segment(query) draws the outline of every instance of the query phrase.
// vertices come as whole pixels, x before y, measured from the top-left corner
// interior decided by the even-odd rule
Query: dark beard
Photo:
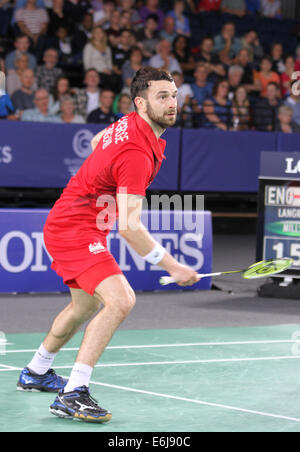
[[[168,121],[165,116],[159,116],[155,114],[148,100],[147,102],[147,112],[146,112],[148,116],[151,120],[153,122],[162,129],[166,129],[169,127],[173,127],[176,122],[176,115],[171,119],[170,117]]]

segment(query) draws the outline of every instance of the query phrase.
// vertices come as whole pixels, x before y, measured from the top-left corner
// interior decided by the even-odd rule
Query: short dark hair
[[[149,82],[154,81],[160,81],[164,80],[166,81],[173,82],[173,78],[171,74],[165,71],[148,66],[140,69],[136,74],[132,82],[131,87],[131,96],[133,103],[136,97],[140,96],[145,98],[145,91],[150,87]]]

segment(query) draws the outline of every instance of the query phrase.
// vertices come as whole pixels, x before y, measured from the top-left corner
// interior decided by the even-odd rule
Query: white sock
[[[27,366],[30,370],[39,375],[44,375],[51,367],[54,360],[56,356],[56,353],[50,353],[44,348],[43,344],[42,344],[39,349],[34,356],[31,362]]]
[[[89,387],[90,380],[93,370],[93,368],[88,365],[79,363],[75,363],[75,364],[72,370],[70,378],[64,390],[65,393],[74,391],[74,389],[83,386]]]

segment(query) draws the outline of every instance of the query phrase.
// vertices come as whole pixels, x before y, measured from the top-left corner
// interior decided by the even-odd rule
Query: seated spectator
[[[295,71],[300,71],[300,45],[299,46],[298,45],[296,49],[295,62]]]
[[[223,0],[221,6],[221,12],[224,14],[228,14],[235,15],[241,17],[245,15],[246,13],[246,4],[245,0]]]
[[[71,96],[65,95],[63,95],[60,100],[60,106],[61,116],[62,122],[67,123],[74,123],[81,124],[85,123],[85,121],[83,117],[77,114],[75,114],[75,104],[74,100]]]
[[[158,31],[158,16],[152,14],[147,17],[144,28],[140,29],[136,34],[136,39],[143,51],[143,56],[148,59],[152,57],[155,53],[158,42],[159,43],[160,39]]]
[[[260,0],[246,0],[246,9],[248,14],[256,15],[259,14],[260,10]]]
[[[293,112],[293,118],[292,118],[299,126],[300,124],[300,97],[299,80],[293,80],[291,84],[290,94],[284,102],[284,104],[292,108]]]
[[[229,85],[227,80],[221,80],[216,83],[213,89],[212,96],[210,99],[205,100],[203,107],[204,117],[204,123],[201,127],[212,129],[219,129],[224,131],[232,129],[232,103],[228,99]]]
[[[222,26],[221,34],[216,36],[214,39],[214,53],[218,54],[222,63],[226,65],[230,65],[233,58],[235,58],[242,46],[240,39],[235,36],[235,24],[232,22],[227,22]]]
[[[100,89],[100,77],[98,73],[95,69],[90,69],[85,73],[84,82],[85,88],[73,88],[75,103],[76,113],[86,119],[91,112],[99,107]]]
[[[237,65],[233,65],[229,67],[228,74],[229,91],[228,96],[230,100],[232,100],[235,92],[240,85],[241,85],[242,79],[244,73],[244,69],[241,66]]]
[[[19,90],[15,91],[11,99],[14,106],[15,110],[20,112],[20,116],[24,110],[34,108],[34,93],[37,87],[35,82],[34,73],[32,69],[26,69],[21,76],[21,87]]]
[[[278,120],[276,124],[275,131],[287,133],[299,133],[300,131],[300,125],[297,124],[293,119],[293,109],[290,107],[286,105],[282,105],[278,110]]]
[[[251,63],[250,62],[249,53],[248,49],[244,48],[242,48],[234,61],[234,64],[236,64],[240,66],[243,70],[243,74],[241,82],[242,86],[243,84],[249,93],[250,92],[255,91],[255,87],[253,77],[253,68]]]
[[[283,47],[281,43],[273,43],[271,47],[271,51],[270,55],[272,60],[273,65],[272,66],[272,70],[280,74],[284,72],[285,68],[283,54]]]
[[[248,50],[249,54],[249,59],[250,63],[257,62],[255,61],[261,60],[261,59],[264,55],[264,50],[260,43],[257,33],[255,30],[250,30],[246,33],[245,33],[241,40],[241,42],[242,48],[246,48]]]
[[[93,15],[89,13],[88,13],[83,16],[81,23],[77,26],[73,36],[72,43],[74,53],[78,58],[82,57],[82,53],[86,45],[90,40],[92,38],[93,22]]]
[[[7,93],[5,93],[0,96],[0,120],[5,119],[14,120],[18,119],[16,115],[14,114],[15,110],[10,97]]]
[[[281,1],[279,0],[261,0],[261,12],[264,17],[273,18],[280,18],[281,16]]]
[[[30,46],[30,42],[28,36],[22,34],[18,36],[15,39],[14,45],[16,50],[13,51],[7,54],[5,58],[5,63],[6,71],[12,70],[16,70],[17,69],[16,64],[16,58],[20,55],[24,55],[28,56],[29,60],[29,62],[28,67],[31,69],[35,69],[37,64],[35,56],[28,52]]]
[[[249,102],[247,90],[245,86],[241,85],[236,90],[234,94],[232,102],[233,120],[234,129],[240,131],[249,130],[250,124],[250,102]]]
[[[14,92],[21,88],[21,76],[24,71],[25,70],[29,68],[29,60],[28,55],[24,54],[24,55],[20,54],[20,55],[16,57],[16,63],[15,61],[16,69],[17,70],[10,70],[7,72],[6,81],[6,90],[10,97],[11,96],[12,96]]]
[[[254,71],[254,81],[256,88],[260,93],[260,97],[267,97],[267,88],[269,83],[273,82],[280,85],[280,78],[278,74],[272,70],[272,60],[267,55],[261,59],[260,65],[260,71]]]
[[[40,44],[40,38],[46,34],[48,25],[49,19],[48,15],[45,9],[41,8],[37,8],[36,3],[37,0],[27,0],[26,6],[17,10],[16,13],[16,21],[19,28],[22,33],[28,36],[31,40],[34,48],[37,49]]]
[[[191,37],[191,33],[190,22],[188,18],[188,17],[183,14],[185,7],[185,5],[184,0],[175,0],[174,3],[174,10],[168,13],[168,16],[171,17],[175,20],[175,30],[177,34],[186,36],[187,37]]]
[[[58,65],[66,67],[70,64],[76,64],[77,60],[75,52],[73,45],[72,36],[68,35],[68,31],[66,27],[60,26],[55,32],[55,36],[52,41],[53,47],[57,50],[58,54]]]
[[[70,88],[70,86],[69,79],[63,76],[61,76],[56,79],[55,83],[50,95],[50,107],[51,113],[55,114],[55,115],[59,114],[60,110],[61,101],[62,97],[68,96],[68,97],[72,96],[73,92]]]
[[[292,76],[295,71],[295,60],[293,56],[287,56],[285,59],[285,71],[280,75],[281,81],[281,87],[282,97],[284,98],[290,95],[290,89],[292,80]]]
[[[133,27],[132,25],[130,12],[126,11],[121,11],[120,23],[120,27],[121,31],[120,32],[124,29],[131,30],[133,31]]]
[[[173,49],[172,53],[173,55],[179,63],[182,71],[185,76],[192,78],[195,67],[195,60],[193,56],[190,51],[189,46],[188,39],[184,35],[180,35],[173,41]]]
[[[219,11],[221,6],[222,0],[200,0],[197,6],[196,7],[196,11],[199,12],[217,12]]]
[[[160,39],[164,39],[168,40],[171,44],[172,45],[174,40],[177,36],[177,34],[175,30],[175,20],[174,18],[170,16],[166,16],[164,22],[164,26],[159,35]]]
[[[117,109],[118,111],[116,115],[117,119],[121,119],[120,118],[129,114],[133,111],[132,108],[132,101],[130,95],[125,93],[122,93],[119,97],[118,103],[118,107]]]
[[[60,117],[52,114],[49,108],[49,100],[50,100],[48,92],[44,88],[40,88],[35,92],[34,101],[35,108],[31,109],[25,110],[21,116],[21,121],[44,122],[51,122],[55,123],[62,122]]]
[[[146,2],[145,6],[140,9],[139,12],[141,18],[144,23],[145,23],[147,18],[150,14],[154,14],[158,16],[159,23],[158,24],[158,31],[161,31],[163,27],[164,19],[164,15],[163,11],[159,8],[159,0],[146,0]]]
[[[132,81],[137,71],[141,69],[142,65],[143,57],[142,50],[138,47],[137,46],[132,48],[130,54],[129,58],[124,64],[122,68],[122,78],[124,87],[130,88],[131,84]]]
[[[121,12],[126,12],[130,14],[131,18],[131,22],[133,27],[135,28],[142,24],[142,21],[138,12],[134,5],[136,5],[135,4],[134,0],[122,0],[120,1],[121,5]]]
[[[149,65],[155,68],[170,72],[170,73],[175,72],[182,72],[181,68],[178,61],[171,55],[171,46],[170,42],[166,40],[163,40],[158,43],[156,48],[157,52],[149,61]]]
[[[282,105],[280,89],[280,85],[274,82],[270,82],[267,87],[266,93],[266,97],[255,104],[253,108],[253,117],[255,129],[259,131],[273,131],[277,120],[278,108]]]
[[[123,65],[128,59],[130,54],[132,39],[132,34],[131,30],[126,29],[122,29],[124,30],[121,30],[119,44],[115,47],[112,48],[112,56],[113,68],[115,73],[121,74],[121,70]]]
[[[112,107],[114,99],[114,92],[110,90],[102,89],[100,96],[100,107],[90,113],[88,117],[87,122],[97,124],[101,123],[108,124],[115,122],[117,118],[112,111]]]
[[[49,92],[54,88],[55,82],[57,78],[63,75],[62,69],[57,67],[58,59],[58,53],[56,49],[50,49],[46,50],[44,54],[43,59],[44,64],[38,67],[36,71],[36,76],[37,84],[39,88],[45,88]]]
[[[197,63],[194,74],[194,82],[190,85],[193,93],[193,110],[196,112],[200,112],[205,99],[210,98],[212,95],[213,88],[213,84],[207,80],[208,76],[207,64],[199,62],[201,63]]]
[[[100,27],[95,27],[92,32],[92,39],[88,42],[84,48],[83,55],[84,70],[86,71],[91,68],[95,69],[102,75],[108,76],[112,74],[112,53],[110,48],[107,44],[107,36],[104,30]]]
[[[47,31],[47,35],[54,38],[57,28],[62,27],[68,31],[72,31],[73,27],[73,23],[72,19],[68,13],[66,6],[66,2],[63,0],[52,0],[52,7],[47,9],[49,20]]]
[[[108,24],[102,27],[105,30],[107,34],[108,35],[115,32],[119,34],[121,30],[121,14],[119,10],[118,9],[114,9],[111,14],[110,20]]]
[[[206,62],[209,74],[209,78],[226,77],[226,71],[224,66],[221,62],[219,56],[213,53],[214,42],[212,38],[208,36],[204,37],[200,44],[200,50],[196,55],[195,53],[195,58],[196,62]]]
[[[177,100],[178,124],[182,124],[186,127],[192,127],[192,110],[191,106],[194,95],[190,84],[184,83],[184,79],[183,74],[175,71],[172,75],[178,91]],[[198,113],[202,110],[199,108]]]
[[[116,9],[115,5],[113,0],[104,0],[102,9],[97,11],[94,11],[93,16],[94,27],[95,26],[99,26],[105,29],[109,28],[109,26],[111,19],[112,12]]]

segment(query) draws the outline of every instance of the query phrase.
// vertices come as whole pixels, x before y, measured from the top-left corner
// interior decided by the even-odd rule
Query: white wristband
[[[159,263],[163,258],[166,252],[166,249],[163,247],[157,242],[153,250],[147,255],[142,258],[153,265],[155,265]]]

